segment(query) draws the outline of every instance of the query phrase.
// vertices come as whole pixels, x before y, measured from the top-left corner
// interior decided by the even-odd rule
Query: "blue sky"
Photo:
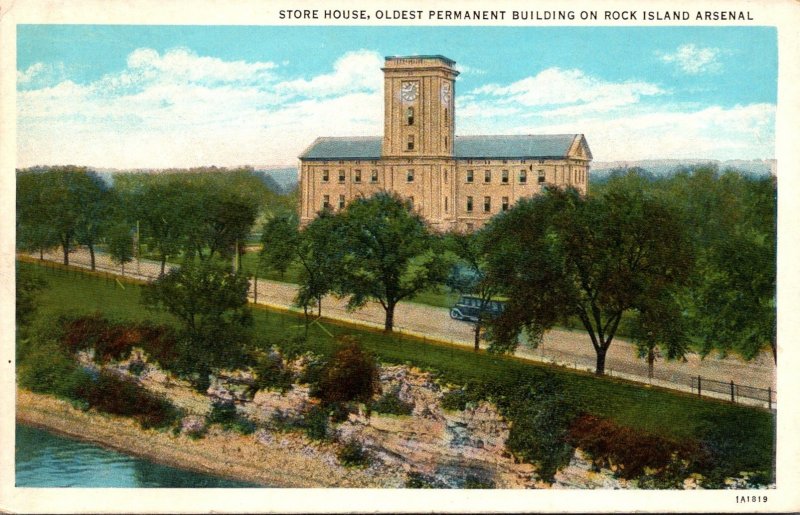
[[[775,28],[747,27],[332,27],[22,25],[17,27],[18,166],[69,163],[116,168],[215,165],[223,166],[295,164],[297,155],[318,136],[381,135],[383,119],[381,60],[388,55],[442,54],[455,60],[461,71],[456,88],[456,134],[585,133],[597,161],[673,158],[742,159],[773,158],[777,79],[777,45]]]

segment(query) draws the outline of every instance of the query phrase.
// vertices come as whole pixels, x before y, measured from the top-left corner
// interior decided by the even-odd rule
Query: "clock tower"
[[[387,57],[383,68],[385,100],[384,133],[382,151],[383,157],[441,157],[452,158],[455,133],[454,93],[455,79],[458,74],[454,67],[455,62],[442,55],[425,56]]]

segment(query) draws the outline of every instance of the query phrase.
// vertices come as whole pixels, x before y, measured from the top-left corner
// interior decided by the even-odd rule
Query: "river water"
[[[131,488],[141,487],[154,488],[239,488],[258,487],[259,485],[235,481],[161,465],[89,443],[71,439],[36,428],[16,424],[16,472],[15,483],[17,487],[74,487],[97,488],[108,487]]]

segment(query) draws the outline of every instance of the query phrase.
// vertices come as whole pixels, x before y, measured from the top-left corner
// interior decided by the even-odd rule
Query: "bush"
[[[576,414],[572,405],[562,400],[558,394],[559,387],[554,381],[546,380],[542,383],[528,387],[526,391],[520,391],[517,399],[501,409],[504,415],[511,420],[511,427],[506,446],[517,457],[527,462],[537,464],[538,473],[544,481],[552,482],[555,474],[559,469],[569,463],[573,453],[573,449],[568,440],[568,429]]]
[[[370,404],[370,409],[378,413],[396,415],[410,415],[413,410],[413,404],[404,402],[399,397],[399,387],[396,387],[389,392],[384,393],[378,400],[374,401]]]
[[[293,378],[291,371],[287,368],[283,359],[280,353],[274,350],[267,353],[262,353],[257,356],[255,365],[253,367],[256,377],[256,387],[259,389],[274,389],[283,392],[291,389]]]
[[[210,412],[207,416],[207,421],[210,425],[215,423],[221,425],[224,429],[231,430],[244,434],[252,434],[256,428],[255,424],[250,420],[238,413],[233,402],[226,401],[214,401]]]
[[[368,402],[379,387],[378,365],[373,355],[364,351],[357,341],[349,337],[342,337],[340,341],[341,345],[322,371],[317,394],[324,404],[330,404],[353,401]]]
[[[337,456],[341,464],[347,467],[364,467],[368,466],[371,460],[368,452],[364,450],[360,443],[355,440],[350,440],[344,444],[338,452]]]
[[[92,381],[83,383],[78,389],[78,397],[88,402],[89,406],[103,412],[135,418],[143,428],[158,428],[170,426],[180,417],[180,412],[167,400],[163,397],[149,392],[130,379],[120,377],[110,372],[102,372]]]
[[[449,488],[448,485],[434,478],[418,472],[410,472],[407,476],[405,483],[405,488],[420,489],[440,489]]]
[[[464,483],[463,488],[468,489],[492,489],[496,488],[494,481],[474,475],[468,475],[465,479]]]
[[[325,440],[329,439],[328,429],[329,421],[329,410],[321,406],[313,406],[306,415],[303,421],[302,426],[307,436],[313,440]]]
[[[616,469],[615,473],[622,478],[631,479],[647,474],[662,479],[675,472],[674,465],[686,460],[690,465],[702,461],[704,457],[700,448],[693,442],[678,443],[659,436],[646,433],[618,425],[610,420],[592,415],[583,415],[574,421],[569,431],[569,440],[574,446],[582,449],[590,455],[597,465]],[[695,468],[689,465],[688,469]]]
[[[61,398],[74,399],[78,398],[78,389],[92,380],[90,374],[84,370],[55,342],[50,340],[30,342],[18,367],[17,373],[19,385],[34,392],[54,395]]]

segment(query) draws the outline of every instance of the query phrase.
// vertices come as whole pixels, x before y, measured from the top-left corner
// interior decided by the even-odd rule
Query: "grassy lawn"
[[[610,378],[597,378],[591,374],[569,371],[552,366],[527,362],[511,357],[478,353],[458,347],[431,343],[408,337],[401,338],[325,321],[323,329],[312,325],[307,343],[309,350],[328,355],[333,351],[336,341],[329,335],[352,334],[384,362],[413,364],[419,367],[438,371],[446,380],[460,384],[470,381],[507,382],[519,379],[534,382],[550,373],[562,381],[564,397],[594,414],[611,418],[620,424],[677,439],[696,436],[704,422],[712,421],[735,434],[737,450],[754,462],[769,467],[774,455],[774,415],[765,411],[634,384]],[[20,263],[20,267],[35,267],[48,283],[46,290],[39,296],[38,318],[58,315],[100,312],[109,317],[126,320],[150,320],[173,323],[171,315],[147,310],[140,303],[140,286],[134,283],[122,283],[81,272],[52,271],[36,264]],[[303,332],[302,317],[259,308],[255,310],[255,333],[268,341],[278,341]]]

